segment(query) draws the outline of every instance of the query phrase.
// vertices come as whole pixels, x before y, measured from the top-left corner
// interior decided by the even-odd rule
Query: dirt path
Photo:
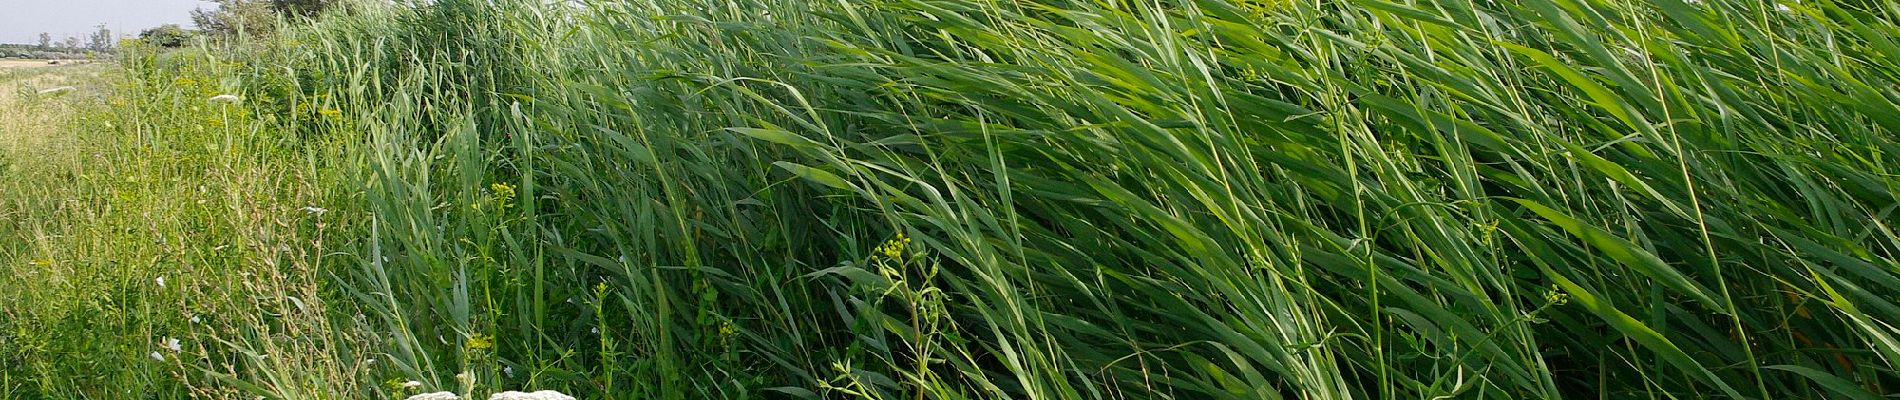
[[[95,63],[91,60],[48,60],[26,59],[0,59],[0,70],[11,69],[24,69],[54,67],[81,65]]]

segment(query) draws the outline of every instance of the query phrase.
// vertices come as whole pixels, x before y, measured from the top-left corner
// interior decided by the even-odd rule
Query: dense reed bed
[[[1546,398],[1876,398],[1900,390],[1900,235],[1894,231],[1900,177],[1900,5],[1890,1],[1741,2],[1664,0],[1358,1],[986,1],[982,0],[527,2],[445,0],[413,5],[353,3],[264,39],[175,53],[131,52],[109,98],[98,101],[75,157],[105,157],[0,184],[0,235],[8,302],[0,303],[0,393],[31,398],[151,393],[155,397],[388,398],[441,389],[477,398],[501,390],[556,389],[585,398],[1149,399]]]

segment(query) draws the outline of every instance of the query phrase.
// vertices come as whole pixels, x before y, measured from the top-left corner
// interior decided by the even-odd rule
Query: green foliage
[[[217,5],[211,9],[197,8],[191,14],[192,20],[200,30],[218,37],[231,37],[242,34],[254,37],[260,37],[272,33],[284,20],[297,21],[314,16],[337,3],[333,0],[206,0]]]
[[[116,40],[112,33],[104,24],[99,24],[94,32],[88,35],[87,49],[99,52],[111,52],[117,45]]]
[[[178,48],[189,44],[192,39],[197,36],[197,32],[184,29],[175,24],[166,24],[161,26],[144,30],[139,34],[139,38],[154,45],[165,48]]]
[[[141,190],[140,202],[109,203],[118,192],[56,175],[25,182],[63,192],[10,198],[24,210],[59,210],[49,198],[171,215],[152,227],[194,244],[251,243],[241,255],[179,262],[264,302],[214,302],[235,317],[191,335],[204,355],[117,375],[177,397],[190,390],[287,398],[389,398],[442,389],[474,397],[501,390],[556,389],[585,398],[1065,398],[1869,398],[1899,390],[1900,234],[1895,234],[1900,121],[1900,5],[1891,1],[1786,3],[1532,0],[1511,3],[1198,1],[1161,3],[945,0],[814,2],[782,0],[540,3],[445,0],[413,5],[351,3],[263,42],[235,44],[229,58],[126,57],[130,96],[175,95],[137,103],[166,118],[112,121],[116,141],[81,148],[119,158],[86,168],[160,168],[150,154],[196,155],[142,177],[210,176],[229,183],[217,204],[189,204],[190,185],[110,184]],[[0,267],[37,272],[33,258],[125,266],[166,254],[143,246],[85,247],[62,240],[123,241],[132,219],[36,211],[19,220],[74,232],[0,244]],[[0,336],[1,373],[45,389],[91,368],[53,357],[105,350],[35,350],[60,336],[40,335],[27,347]],[[182,99],[223,93],[242,98],[220,130],[178,129],[199,103]],[[34,323],[99,311],[74,300],[0,304],[0,313]],[[136,349],[173,321],[108,328],[105,342]],[[170,263],[121,271],[91,266],[92,277],[144,276]]]
[[[189,395],[246,399],[244,380],[297,379],[304,391],[332,385],[362,386],[337,358],[352,355],[343,345],[366,339],[331,326],[322,299],[335,296],[322,286],[315,252],[331,226],[304,209],[322,193],[286,147],[275,119],[237,104],[206,100],[235,88],[236,64],[199,51],[157,52],[135,40],[120,62],[121,70],[67,83],[81,85],[76,93],[53,98],[6,101],[8,122],[45,114],[38,130],[8,130],[0,158],[17,167],[0,186],[0,268],[0,287],[8,288],[0,316],[0,398],[182,398]],[[93,66],[47,68],[44,77],[77,73]],[[274,368],[296,369],[294,377],[260,375]]]

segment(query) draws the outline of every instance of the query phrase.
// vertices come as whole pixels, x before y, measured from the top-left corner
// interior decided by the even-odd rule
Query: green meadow
[[[754,0],[344,2],[312,18],[283,19],[262,35],[204,39],[177,50],[131,41],[108,63],[0,69],[0,399],[396,399],[439,390],[476,400],[504,390],[556,390],[584,399],[1888,399],[1900,391],[1900,1],[1889,0],[1343,0]]]

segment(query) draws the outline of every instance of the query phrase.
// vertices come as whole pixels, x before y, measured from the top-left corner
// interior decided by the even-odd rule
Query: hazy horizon
[[[0,43],[17,44],[36,44],[40,33],[50,33],[56,42],[70,36],[84,41],[102,22],[117,36],[137,33],[145,29],[166,24],[175,24],[191,27],[190,11],[196,8],[215,8],[215,4],[199,0],[0,0],[0,10],[8,10],[0,14]]]

